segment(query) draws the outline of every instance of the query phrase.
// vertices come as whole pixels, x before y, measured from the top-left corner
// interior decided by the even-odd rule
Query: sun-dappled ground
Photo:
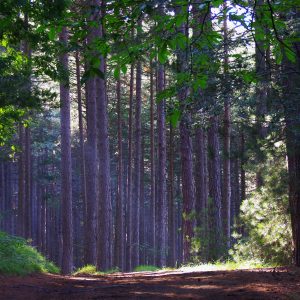
[[[300,269],[292,268],[266,268],[264,269],[242,270],[232,270],[192,272],[187,270],[147,272],[119,273],[97,276],[65,276],[45,274],[37,274],[24,277],[0,277],[0,299],[113,299],[117,298],[130,299],[226,299],[300,299]]]

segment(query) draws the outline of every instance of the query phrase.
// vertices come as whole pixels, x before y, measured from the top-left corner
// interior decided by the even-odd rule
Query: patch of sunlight
[[[189,273],[190,272],[196,272],[215,271],[236,270],[251,269],[255,269],[259,268],[270,267],[268,264],[268,266],[256,261],[247,261],[239,262],[227,261],[229,262],[220,263],[222,262],[204,264],[192,265],[186,265],[179,268],[180,271]]]

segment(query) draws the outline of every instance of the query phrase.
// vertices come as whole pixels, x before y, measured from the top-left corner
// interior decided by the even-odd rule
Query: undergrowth
[[[52,262],[50,262],[44,257],[34,248],[28,245],[24,239],[19,237],[11,236],[4,232],[0,232],[0,274],[13,275],[25,275],[36,272],[39,273],[59,273],[59,268],[55,266]]]
[[[209,271],[228,270],[232,270],[251,269],[273,267],[278,266],[276,265],[270,264],[266,264],[262,262],[257,260],[241,261],[237,262],[230,260],[226,262],[219,262],[203,264],[198,264],[184,265],[179,268],[180,271],[192,272],[205,271]]]
[[[102,275],[111,274],[119,272],[119,270],[118,268],[114,268],[106,271],[105,272],[97,271],[96,266],[92,265],[86,265],[76,270],[78,271],[74,272],[75,277],[77,275]]]
[[[137,266],[134,270],[135,272],[150,271],[156,271],[160,270],[160,268],[156,266],[150,265],[139,265],[141,266]]]

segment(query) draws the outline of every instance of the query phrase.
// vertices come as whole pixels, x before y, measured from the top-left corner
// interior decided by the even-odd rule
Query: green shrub
[[[75,276],[78,275],[100,275],[111,274],[119,272],[119,269],[117,267],[106,271],[105,272],[97,271],[97,270],[96,266],[92,265],[87,265],[78,269],[74,274]]]
[[[74,274],[75,275],[99,275],[99,273],[96,268],[96,266],[92,265],[88,265],[84,266],[78,269]]]
[[[284,265],[292,262],[292,238],[288,199],[287,182],[287,174],[285,160],[279,161],[275,163],[268,163],[268,175],[264,178],[265,183],[263,188],[253,193],[250,198],[244,201],[241,206],[241,223],[246,236],[242,238],[240,234],[235,233],[234,237],[237,238],[237,242],[231,251],[231,255],[235,261],[242,261],[249,260],[264,263],[262,264]]]
[[[155,271],[159,270],[159,268],[155,266],[151,265],[139,265],[141,266],[137,266],[134,270],[135,272],[150,271]]]
[[[15,275],[24,275],[36,272],[40,272],[59,273],[59,269],[51,262],[47,260],[34,248],[28,245],[24,239],[15,236],[11,236],[4,232],[0,232],[0,274]]]

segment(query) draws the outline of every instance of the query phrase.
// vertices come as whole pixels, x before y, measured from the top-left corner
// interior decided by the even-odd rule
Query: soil
[[[24,277],[14,277],[0,276],[0,299],[25,299],[27,300],[36,299],[119,299],[213,299],[300,299],[300,269],[294,268],[278,268],[274,269],[262,269],[227,271],[217,271],[184,273],[179,271],[163,272],[153,272],[119,273],[103,276],[85,276],[75,277],[45,274],[36,274]]]

